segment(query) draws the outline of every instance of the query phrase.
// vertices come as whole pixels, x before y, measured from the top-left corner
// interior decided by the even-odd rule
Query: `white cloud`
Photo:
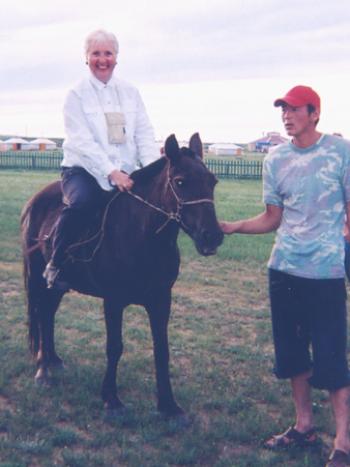
[[[293,4],[274,0],[219,0],[203,2],[203,0],[157,0],[150,2],[131,0],[124,2],[105,0],[101,6],[90,0],[58,0],[47,2],[33,0],[29,2],[1,0],[2,14],[0,18],[0,45],[2,52],[2,67],[7,73],[0,73],[0,104],[2,111],[0,134],[5,132],[23,133],[24,126],[34,132],[51,136],[62,133],[61,109],[65,92],[85,71],[83,48],[84,39],[90,31],[101,27],[114,31],[121,45],[117,73],[140,87],[158,135],[163,136],[175,131],[183,139],[193,130],[203,128],[207,139],[243,141],[257,137],[264,131],[282,130],[271,101],[296,83],[309,84],[319,90],[325,102],[321,122],[325,129],[350,135],[350,125],[344,109],[349,105],[347,85],[350,75],[350,12],[347,0],[336,0],[330,5],[328,0],[294,0]]]

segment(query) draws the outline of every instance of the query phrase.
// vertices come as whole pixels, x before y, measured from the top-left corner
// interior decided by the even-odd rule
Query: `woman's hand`
[[[117,170],[113,170],[109,175],[108,178],[111,185],[115,186],[122,192],[131,190],[132,187],[134,182],[133,181],[126,173]]]

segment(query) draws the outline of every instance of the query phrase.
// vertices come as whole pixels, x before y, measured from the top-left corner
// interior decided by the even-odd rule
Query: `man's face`
[[[87,54],[87,59],[89,67],[91,71],[96,78],[102,82],[107,83],[111,77],[116,63],[117,54],[111,41],[94,42],[90,47]]]
[[[315,124],[319,117],[319,112],[316,110],[310,113],[309,112],[307,105],[299,107],[293,107],[286,103],[282,104],[282,120],[284,124],[286,131],[289,136],[295,137],[315,131]]]

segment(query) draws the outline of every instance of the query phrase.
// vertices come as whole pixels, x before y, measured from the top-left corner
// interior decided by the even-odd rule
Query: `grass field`
[[[308,454],[297,449],[281,454],[267,452],[260,447],[263,439],[293,423],[293,409],[289,395],[289,383],[276,381],[272,374],[273,359],[266,277],[266,263],[273,240],[273,235],[227,237],[217,256],[209,258],[199,257],[189,239],[181,234],[180,241],[182,260],[180,277],[174,288],[172,314],[169,327],[172,383],[177,400],[193,418],[193,424],[188,429],[180,429],[175,423],[160,419],[155,409],[155,381],[151,338],[145,310],[132,306],[125,312],[124,331],[124,352],[119,368],[120,394],[129,409],[125,416],[114,422],[105,421],[99,392],[105,365],[105,331],[100,301],[73,293],[65,297],[57,317],[57,349],[66,364],[65,372],[55,377],[51,388],[38,388],[33,384],[34,366],[27,349],[25,308],[21,272],[21,258],[19,234],[19,215],[25,200],[39,188],[55,178],[56,174],[0,171],[0,321],[0,467],[55,466],[87,467],[94,466],[162,467],[171,466],[209,466],[222,467],[265,466],[323,466],[334,433],[327,396],[321,391],[314,391],[316,422],[326,446]],[[248,181],[219,182],[216,194],[217,210],[220,218],[230,219],[253,215],[261,210],[261,183]]]

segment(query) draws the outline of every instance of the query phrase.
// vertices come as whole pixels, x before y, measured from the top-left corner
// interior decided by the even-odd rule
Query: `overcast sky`
[[[322,108],[319,130],[327,132],[340,132],[350,139],[350,0],[295,0],[289,3],[282,0],[151,0],[105,0],[101,2],[85,0],[0,0],[0,48],[1,52],[0,79],[0,134],[53,137],[64,136],[62,109],[64,98],[69,88],[87,73],[83,48],[86,35],[93,30],[103,28],[114,32],[118,37],[120,48],[116,73],[122,78],[135,84],[141,92],[158,139],[163,139],[173,132],[181,139],[188,139],[193,132],[199,131],[204,141],[227,142],[249,142],[269,131],[284,132],[280,119],[280,112],[271,103],[296,84],[310,85],[321,94]]]

